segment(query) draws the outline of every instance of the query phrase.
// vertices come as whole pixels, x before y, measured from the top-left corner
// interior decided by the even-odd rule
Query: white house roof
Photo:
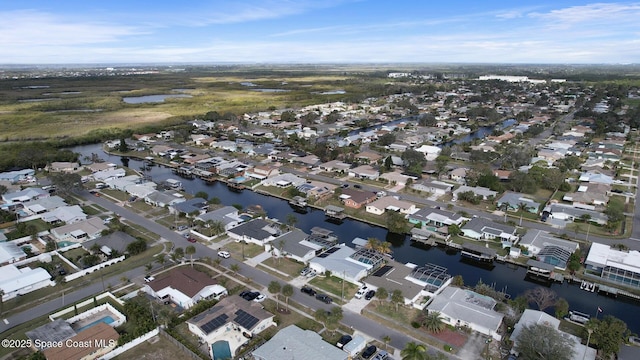
[[[324,341],[320,335],[313,331],[301,329],[293,324],[279,331],[275,336],[274,336],[260,347],[253,351],[253,355],[256,359],[263,360],[290,360],[295,359],[318,360],[345,360],[349,358],[349,354]]]
[[[0,264],[5,263],[11,263],[20,259],[26,256],[22,249],[15,244],[17,243],[11,242],[0,242]]]
[[[86,219],[86,215],[78,204],[72,206],[66,206],[57,208],[53,210],[42,215],[42,220],[49,222],[53,222],[57,220],[64,222],[69,222],[73,220],[80,219]]]
[[[0,288],[6,295],[20,290],[21,289],[29,288],[38,283],[50,280],[51,276],[44,268],[38,268],[32,269],[28,267],[20,269],[13,265],[7,265],[0,268]]]
[[[616,250],[607,245],[593,242],[591,246],[589,253],[585,262],[591,265],[595,265],[599,267],[603,267],[609,265],[619,268],[635,272],[640,272],[640,253],[636,250],[632,250],[628,252]]]
[[[355,250],[347,246],[340,246],[338,250],[325,257],[317,257],[312,260],[313,263],[316,263],[335,274],[342,274],[346,277],[354,278],[358,277],[361,272],[370,268],[370,267],[363,263],[358,262],[350,258],[351,255],[355,253]]]
[[[472,291],[451,286],[444,289],[440,294],[435,297],[433,301],[428,307],[429,311],[436,311],[453,319],[457,319],[480,326],[486,329],[497,330],[502,321],[503,315],[493,310],[496,303],[494,299],[479,294]]]

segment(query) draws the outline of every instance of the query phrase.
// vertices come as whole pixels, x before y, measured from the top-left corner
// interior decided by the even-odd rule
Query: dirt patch
[[[455,348],[461,348],[465,344],[467,340],[467,336],[464,335],[449,329],[446,329],[436,334],[430,333],[430,335],[445,343],[450,345]]]
[[[291,311],[285,308],[278,308],[277,311],[280,315],[281,314],[287,315],[291,313]]]

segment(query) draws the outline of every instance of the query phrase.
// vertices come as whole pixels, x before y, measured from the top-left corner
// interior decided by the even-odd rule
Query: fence
[[[68,282],[76,279],[86,275],[95,271],[111,265],[126,260],[124,255],[117,258],[107,261],[86,269],[77,272],[66,276],[64,281]]]
[[[159,327],[121,346],[116,348],[112,351],[106,354],[99,358],[99,360],[109,360],[146,341],[158,335],[159,331]]]
[[[53,321],[57,318],[62,316],[70,312],[75,311],[76,308],[85,306],[93,303],[93,298],[91,298],[82,302],[69,307],[53,314],[49,315],[50,320]],[[124,302],[120,300],[111,293],[110,292],[106,292],[95,297],[96,301],[105,298],[109,297],[114,301],[124,307]]]

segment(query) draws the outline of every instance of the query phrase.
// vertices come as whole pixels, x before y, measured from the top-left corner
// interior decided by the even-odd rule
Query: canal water
[[[223,183],[217,182],[208,184],[199,179],[185,179],[173,174],[169,168],[154,166],[146,172],[157,183],[170,178],[180,179],[186,192],[193,194],[202,191],[208,193],[210,198],[217,197],[225,205],[239,204],[244,207],[260,204],[270,217],[279,219],[284,222],[288,214],[294,214],[297,219],[296,227],[308,233],[312,227],[319,226],[333,231],[338,237],[340,242],[350,244],[355,237],[368,238],[373,237],[391,242],[394,257],[398,262],[422,265],[430,263],[445,267],[452,276],[461,275],[466,285],[474,285],[480,281],[492,285],[497,290],[506,292],[513,298],[524,293],[527,289],[548,285],[525,280],[526,269],[498,263],[492,268],[483,267],[462,261],[460,254],[455,251],[450,251],[437,247],[424,246],[411,241],[409,236],[392,234],[384,228],[349,219],[340,224],[325,221],[325,216],[322,210],[311,209],[305,214],[295,213],[287,201],[246,190],[239,192],[230,191]],[[581,290],[578,284],[554,283],[549,286],[558,296],[567,300],[571,310],[575,310],[596,316],[598,307],[604,311],[598,317],[610,314],[626,322],[631,331],[640,334],[640,301],[626,301],[621,298],[616,299]],[[122,165],[124,159],[104,153],[99,145],[77,146],[71,150],[81,154],[81,159],[85,156],[90,157],[94,152],[106,161]],[[127,161],[131,169],[139,170],[144,165],[142,161],[132,159]],[[551,314],[554,309],[547,309]]]

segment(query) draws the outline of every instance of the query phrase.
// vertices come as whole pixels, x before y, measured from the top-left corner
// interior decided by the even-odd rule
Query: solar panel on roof
[[[236,317],[234,320],[235,322],[246,329],[250,330],[251,328],[259,322],[259,319],[250,314],[243,310],[240,309],[236,311]]]
[[[393,269],[393,266],[388,265],[384,265],[372,274],[372,276],[381,277],[385,275],[392,269]]]
[[[226,324],[228,317],[226,314],[222,314],[209,321],[201,326],[199,327],[207,334],[208,334],[217,329],[225,324]]]

